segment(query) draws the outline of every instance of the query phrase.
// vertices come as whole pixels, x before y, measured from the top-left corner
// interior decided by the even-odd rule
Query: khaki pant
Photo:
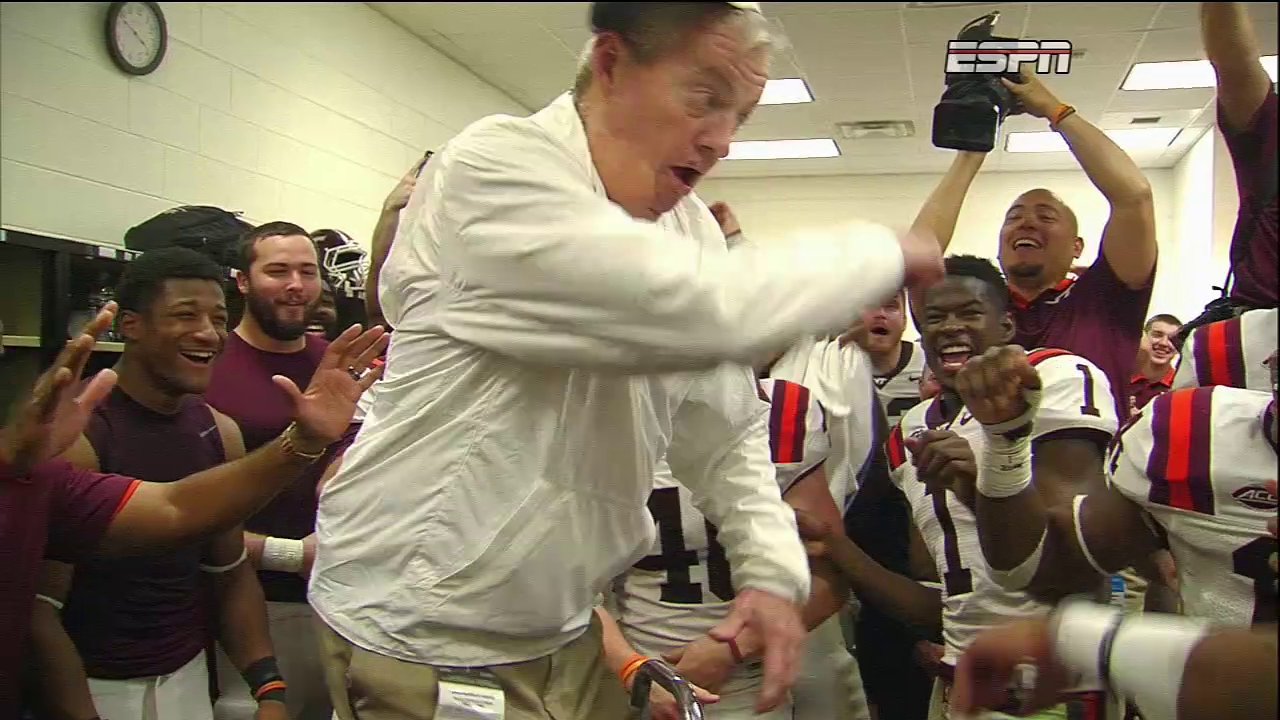
[[[289,718],[295,720],[330,720],[332,714],[319,647],[314,630],[316,615],[308,603],[267,602],[267,612],[272,643],[281,674],[288,685],[287,696]],[[220,646],[217,651],[217,674],[221,694],[215,705],[214,720],[251,720],[255,717],[257,705],[242,677]]]
[[[546,657],[520,663],[490,667],[505,695],[505,720],[627,720],[629,702],[619,682],[603,663],[601,628],[595,618],[584,636]],[[393,659],[354,646],[322,622],[317,622],[326,676],[336,717],[340,720],[435,720],[438,675],[435,667]]]

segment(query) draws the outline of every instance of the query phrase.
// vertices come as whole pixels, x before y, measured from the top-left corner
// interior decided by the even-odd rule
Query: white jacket
[[[593,166],[580,118],[567,94],[531,118],[491,117],[473,124],[432,158],[406,211],[381,279],[382,310],[395,328],[387,368],[356,440],[321,496],[317,524],[318,550],[309,588],[312,606],[332,628],[359,646],[400,659],[442,665],[493,665],[543,657],[579,636],[588,625],[595,595],[650,548],[655,530],[646,507],[657,460],[665,453],[676,477],[693,491],[700,510],[718,526],[739,588],[757,588],[802,602],[809,593],[809,575],[792,514],[779,497],[769,453],[765,408],[746,364],[776,355],[802,334],[844,329],[861,309],[892,293],[902,280],[902,256],[891,233],[875,225],[834,237],[806,237],[773,247],[731,252],[708,209],[692,195],[656,222],[637,221],[608,200]]]

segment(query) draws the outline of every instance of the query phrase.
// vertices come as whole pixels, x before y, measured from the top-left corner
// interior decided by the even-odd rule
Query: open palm
[[[76,388],[98,336],[112,325],[118,306],[113,302],[104,306],[93,320],[87,324],[80,335],[70,341],[48,370],[39,377],[26,402],[18,407],[13,423],[4,430],[0,450],[0,459],[11,465],[18,475],[24,475],[37,465],[66,451],[85,430],[94,408],[109,394],[116,381],[115,373],[109,369],[100,372],[78,392]]]
[[[359,396],[381,376],[382,368],[367,370],[382,353],[390,339],[380,325],[363,332],[361,326],[353,325],[329,345],[305,391],[300,391],[292,381],[282,376],[273,376],[273,381],[291,396],[294,406],[294,418],[301,434],[321,447],[336,442],[346,430],[354,414]]]

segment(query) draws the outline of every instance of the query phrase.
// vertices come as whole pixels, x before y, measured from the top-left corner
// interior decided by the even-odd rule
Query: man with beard
[[[308,383],[329,343],[322,337],[306,333],[321,295],[322,283],[316,247],[305,229],[288,222],[270,222],[249,232],[241,241],[237,285],[244,298],[244,313],[214,367],[206,398],[209,404],[239,423],[246,449],[250,452],[279,434],[290,422],[288,400],[270,391],[275,374],[286,377],[302,387]],[[332,713],[315,642],[312,613],[306,599],[306,579],[314,554],[314,531],[317,483],[335,452],[331,452],[245,524],[244,544],[258,572],[267,602],[269,625],[280,669],[289,684],[289,714],[301,720],[328,720]],[[220,658],[221,711],[236,715],[235,704],[251,708],[246,689],[225,658]]]

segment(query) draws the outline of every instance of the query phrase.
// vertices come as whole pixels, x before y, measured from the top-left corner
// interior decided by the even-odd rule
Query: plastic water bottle
[[[1121,608],[1125,607],[1126,601],[1125,593],[1126,585],[1124,578],[1117,574],[1110,577],[1110,605],[1116,607]]]

